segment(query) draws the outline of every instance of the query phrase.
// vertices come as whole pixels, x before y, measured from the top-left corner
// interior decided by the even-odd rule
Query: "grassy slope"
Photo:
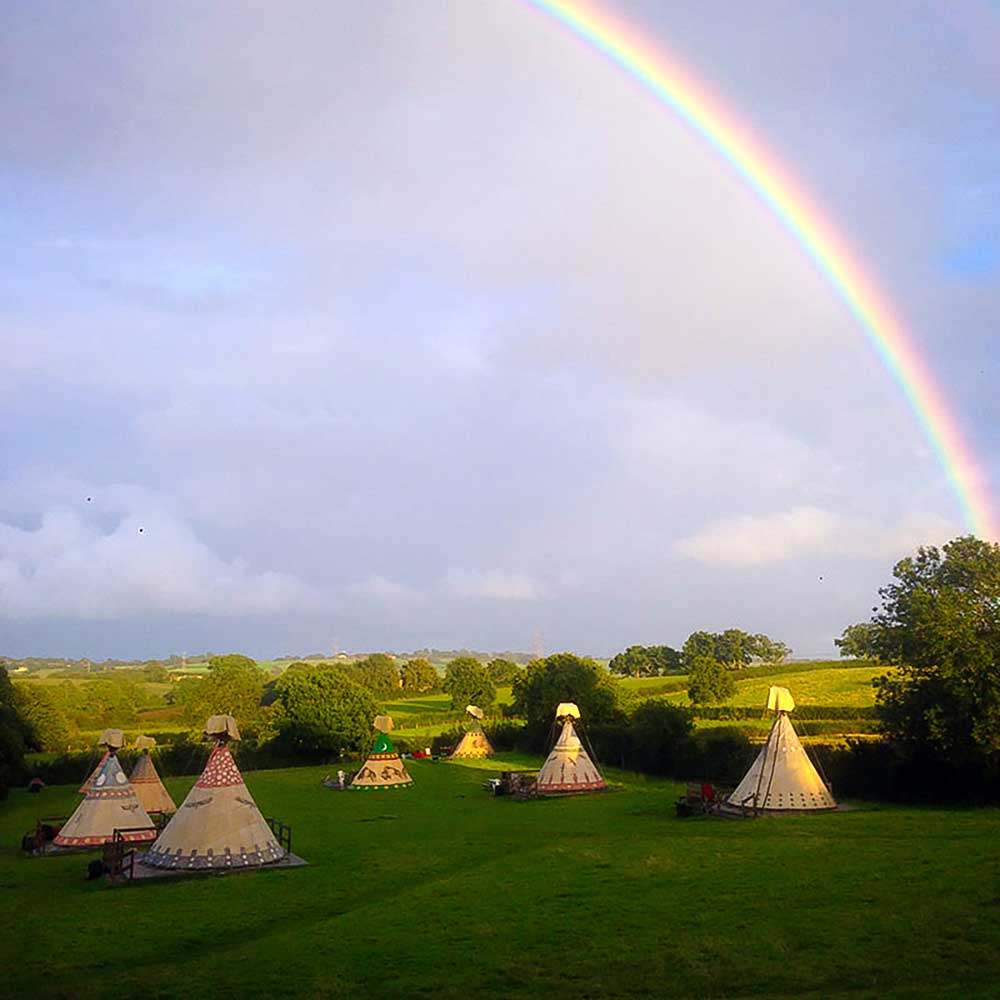
[[[415,788],[391,793],[332,793],[319,787],[320,768],[251,774],[250,787],[264,810],[293,824],[296,850],[313,863],[308,869],[137,885],[113,890],[82,880],[83,858],[24,859],[14,851],[15,840],[39,807],[51,812],[76,804],[72,788],[48,789],[41,799],[16,792],[0,810],[0,923],[6,996],[95,998],[268,996],[430,998],[771,997],[995,997],[995,970],[1000,962],[996,850],[1000,813],[869,809],[831,815],[751,822],[674,819],[675,784],[631,778],[626,792],[551,802],[520,803],[490,798],[478,789],[486,769],[414,762]],[[167,781],[178,800],[191,781]]]
[[[771,676],[742,679],[737,675],[737,693],[725,703],[737,706],[766,706],[769,686],[776,685],[788,687],[799,705],[872,706],[874,699],[871,679],[886,672],[884,667],[865,666],[823,669],[804,672],[780,673]],[[667,700],[680,704],[689,704],[685,691],[666,695]]]

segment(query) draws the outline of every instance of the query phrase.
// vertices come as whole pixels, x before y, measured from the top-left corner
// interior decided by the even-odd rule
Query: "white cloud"
[[[674,549],[678,554],[714,567],[746,567],[766,565],[817,554],[881,560],[891,559],[919,544],[945,540],[956,533],[956,526],[945,519],[933,516],[909,515],[893,526],[869,518],[845,516],[813,506],[798,506],[786,511],[764,515],[748,515],[724,518],[711,522],[694,534],[675,542]]]
[[[362,580],[349,585],[344,589],[348,595],[366,598],[389,609],[401,610],[434,602],[438,603],[480,601],[491,602],[514,602],[540,600],[552,596],[556,587],[567,590],[578,584],[572,574],[563,573],[553,584],[524,573],[495,569],[472,569],[451,567],[439,578],[416,586],[373,573]]]
[[[522,601],[542,598],[548,595],[549,587],[540,581],[524,574],[493,569],[487,570],[473,570],[458,568],[451,568],[446,572],[440,588],[449,596],[471,600]]]
[[[289,574],[269,571],[255,572],[241,559],[223,560],[199,539],[188,525],[159,510],[124,514],[110,530],[64,506],[45,511],[37,528],[27,529],[0,522],[0,619],[60,618],[105,620],[157,615],[201,615],[230,616],[315,611],[324,606],[321,593]]]

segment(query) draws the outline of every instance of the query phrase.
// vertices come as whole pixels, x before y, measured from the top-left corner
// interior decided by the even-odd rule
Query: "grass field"
[[[737,692],[725,704],[765,708],[768,690],[773,684],[790,688],[797,705],[829,705],[863,707],[874,705],[874,696],[871,680],[887,671],[884,667],[865,666],[861,667],[839,667],[816,670],[779,673],[770,676],[743,678],[736,674]],[[678,704],[689,704],[685,691],[663,695],[669,700]]]
[[[78,800],[72,787],[49,788],[39,798],[16,791],[0,809],[0,906],[1,996],[42,998],[305,997],[459,1000],[497,998],[753,997],[758,998],[936,998],[997,997],[996,971],[1000,964],[1000,810],[959,811],[867,807],[841,813],[749,822],[674,818],[676,784],[609,773],[625,790],[603,795],[526,803],[490,798],[478,786],[497,763],[472,767],[414,762],[412,790],[382,793],[332,793],[319,785],[323,769],[257,772],[247,779],[264,812],[293,824],[295,850],[311,862],[310,868],[138,884],[115,889],[82,880],[86,856],[28,860],[15,845],[36,814],[68,811]],[[167,779],[178,802],[193,779]]]

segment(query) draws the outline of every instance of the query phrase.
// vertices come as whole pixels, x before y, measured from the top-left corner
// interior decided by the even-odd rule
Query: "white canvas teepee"
[[[142,751],[129,777],[138,798],[147,812],[175,813],[176,809],[175,803],[163,784],[149,753],[156,741],[152,737],[138,736],[134,746]]]
[[[152,821],[143,807],[117,759],[116,752],[125,742],[121,730],[106,730],[100,738],[106,750],[102,763],[88,781],[85,797],[54,839],[54,846],[67,848],[96,846],[112,839],[116,830],[122,831],[123,839],[133,842],[151,841],[156,836]]]
[[[141,861],[153,867],[190,870],[209,869],[221,870],[261,866],[281,860],[286,855],[256,805],[229,750],[228,741],[240,738],[235,721],[229,716],[214,716],[206,722],[205,737],[216,741],[205,768],[180,807]]]
[[[482,728],[481,721],[484,715],[483,710],[476,706],[470,705],[465,709],[471,718],[471,725],[451,754],[449,759],[481,759],[492,757],[494,752],[488,738]]]
[[[580,719],[579,708],[573,703],[561,703],[556,710],[556,721],[562,720],[562,730],[551,752],[540,770],[535,783],[536,792],[542,795],[551,795],[596,791],[606,787],[604,780],[580,740],[574,728],[573,719]]]
[[[788,713],[794,709],[794,701],[788,689],[771,686],[767,707],[775,712],[775,719],[766,742],[742,781],[726,800],[727,806],[767,813],[785,813],[817,811],[835,809],[838,805],[807,755],[792,726]]]
[[[377,716],[374,720],[374,726],[378,733],[373,748],[365,762],[353,778],[349,787],[354,790],[401,789],[412,785],[413,781],[388,735],[394,725],[390,716]]]

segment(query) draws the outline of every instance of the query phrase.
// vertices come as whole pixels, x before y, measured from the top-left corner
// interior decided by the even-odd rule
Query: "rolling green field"
[[[789,687],[797,704],[806,705],[829,705],[863,707],[875,704],[871,680],[887,671],[884,667],[865,666],[861,667],[839,667],[801,672],[778,673],[764,677],[741,678],[737,675],[737,693],[725,703],[737,706],[765,707],[770,685]],[[689,704],[685,691],[664,695],[670,701],[680,704]]]
[[[308,997],[458,1000],[496,998],[756,997],[777,998],[995,997],[1000,954],[1000,810],[957,811],[867,807],[833,814],[750,821],[673,818],[677,784],[608,772],[623,790],[556,801],[519,802],[489,797],[479,785],[499,764],[485,761],[476,767],[413,761],[414,788],[388,793],[331,793],[319,784],[325,768],[252,773],[247,780],[263,811],[293,825],[295,851],[312,862],[309,868],[141,883],[114,889],[82,878],[88,856],[26,859],[16,847],[36,814],[68,811],[78,801],[73,787],[48,788],[41,797],[15,791],[0,808],[0,996],[41,998]],[[166,781],[179,802],[193,778]]]

